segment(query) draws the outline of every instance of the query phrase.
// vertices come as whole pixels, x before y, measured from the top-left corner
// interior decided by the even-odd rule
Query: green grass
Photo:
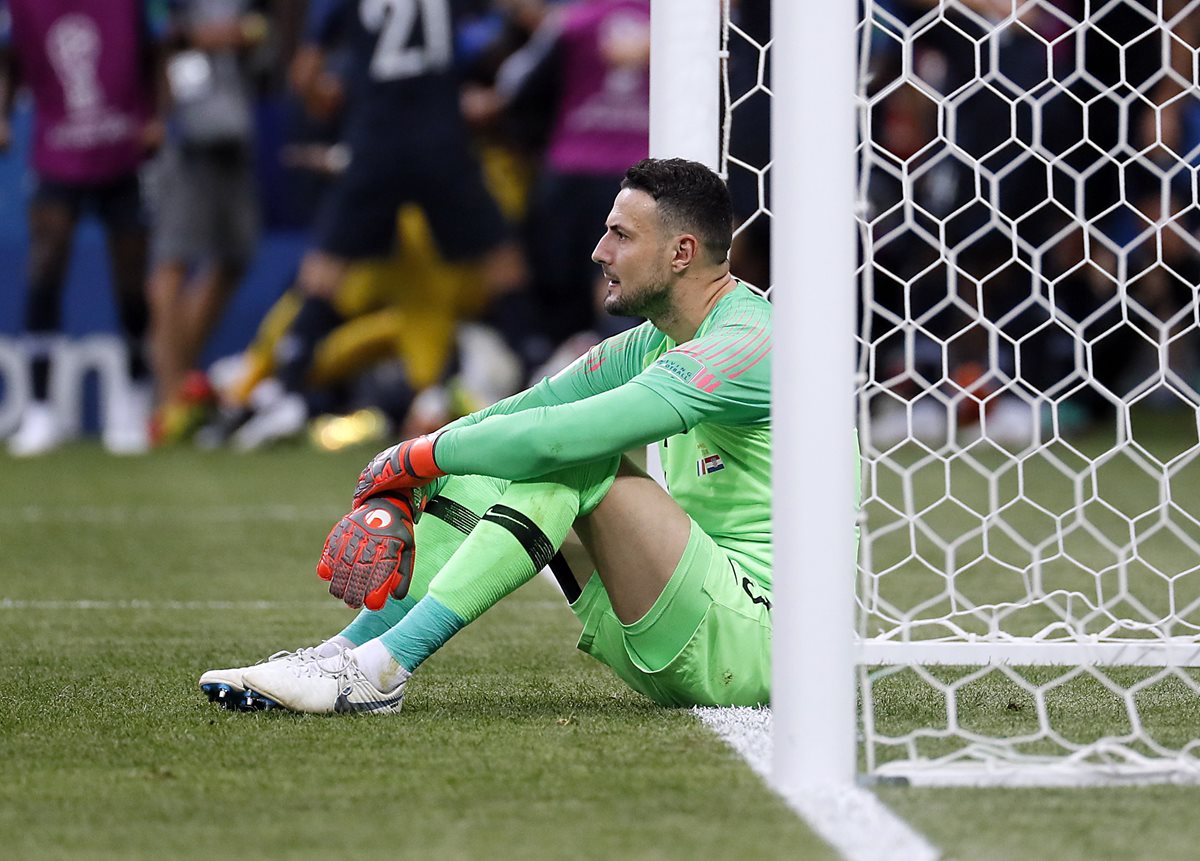
[[[739,760],[687,712],[661,709],[623,687],[605,669],[573,648],[578,625],[552,586],[537,580],[508,599],[421,668],[400,717],[377,719],[226,713],[207,703],[194,685],[204,668],[243,663],[335,633],[350,613],[327,595],[311,570],[327,529],[341,512],[367,450],[332,456],[294,449],[243,457],[171,451],[136,460],[115,460],[83,445],[31,463],[0,459],[0,599],[30,603],[0,609],[0,840],[10,858],[206,858],[229,854],[274,858],[752,858],[835,857]],[[79,599],[105,603],[87,610],[53,603]],[[246,605],[256,600],[283,605],[267,612]],[[220,601],[235,602],[232,609],[207,609]]]
[[[1032,635],[1060,619],[1070,592],[1072,616],[1079,630],[1099,634],[1117,617],[1162,624],[1168,634],[1191,635],[1200,625],[1200,577],[1196,547],[1200,545],[1200,459],[1187,457],[1197,444],[1195,415],[1138,409],[1132,413],[1131,442],[1118,444],[1114,425],[1044,446],[1032,453],[1013,453],[982,441],[936,452],[911,444],[874,460],[867,471],[863,563],[870,571],[874,613],[867,620],[868,633],[892,630],[900,617],[917,620],[916,639],[943,636],[960,630],[980,635],[995,627],[1016,634]],[[995,607],[1016,600],[1022,607]]]
[[[552,585],[536,579],[466,630],[420,670],[400,716],[339,718],[223,712],[204,701],[194,682],[203,669],[245,662],[334,633],[349,616],[311,572],[326,531],[343,509],[366,449],[331,456],[293,448],[240,457],[171,450],[135,460],[112,460],[90,446],[75,446],[50,459],[22,462],[0,458],[0,603],[0,689],[0,846],[12,858],[199,858],[235,852],[269,858],[663,858],[827,859],[835,856],[746,767],[687,712],[662,709],[628,690],[573,646],[578,626]],[[1157,787],[1092,790],[935,790],[887,786],[877,790],[886,802],[955,859],[1182,859],[1195,857],[1200,833],[1191,812],[1200,802],[1197,788]],[[1002,735],[1029,730],[1032,699],[1004,676],[990,676],[960,690],[965,724]],[[906,671],[876,680],[877,716],[888,732],[945,724],[945,701]],[[1200,698],[1176,675],[1149,688],[1138,703],[1163,744],[1180,745],[1200,734]],[[1050,703],[1071,738],[1090,738],[1128,724],[1118,699],[1094,683],[1065,685]],[[1113,679],[1128,685],[1143,671],[1120,670]]]
[[[1136,410],[1132,422],[1133,445],[1117,446],[1115,428],[1106,428],[1018,457],[983,443],[934,454],[911,444],[879,461],[864,509],[873,538],[866,559],[881,603],[925,621],[947,616],[959,630],[984,634],[994,622],[1008,632],[1031,634],[1058,620],[1067,600],[1052,593],[1076,592],[1073,617],[1081,630],[1099,632],[1117,615],[1152,622],[1174,611],[1183,622],[1169,633],[1190,635],[1200,621],[1198,561],[1191,546],[1200,536],[1193,519],[1200,513],[1200,463],[1181,456],[1197,444],[1194,416]],[[1041,734],[1034,689],[1042,692],[1052,728],[1071,744],[1085,744],[1106,736],[1131,733],[1136,719],[1142,734],[1168,750],[1181,750],[1200,735],[1200,672],[1116,667],[1074,677],[1070,667],[1003,668],[939,667],[923,669],[879,668],[869,674],[877,731],[895,737],[931,729],[914,744],[923,757],[941,757],[964,745],[961,736],[936,737],[948,724],[947,693],[953,689],[960,728],[991,738],[1029,738],[1013,746],[1025,755],[1063,755],[1063,747]],[[1200,832],[1189,812],[1200,802],[1200,788],[1159,786],[1094,789],[934,789],[879,787],[881,798],[955,859],[1194,859]],[[908,755],[905,745],[879,744],[872,750],[879,764]],[[891,628],[897,615],[880,611],[866,620],[869,633]],[[987,605],[1024,601],[1030,592],[1043,598],[1016,610],[985,610]],[[1175,506],[1164,521],[1157,511],[1163,486]],[[950,634],[951,627],[934,623],[918,631],[917,637]],[[910,538],[903,512],[919,513],[920,527]],[[1121,694],[1136,685],[1134,711]],[[1143,741],[1133,749],[1152,754]]]
[[[1043,861],[1186,861],[1197,858],[1200,830],[1193,812],[1200,799],[1197,789],[1171,786],[1149,786],[1134,788],[1076,789],[924,789],[885,787],[876,790],[883,801],[943,850],[946,861]]]

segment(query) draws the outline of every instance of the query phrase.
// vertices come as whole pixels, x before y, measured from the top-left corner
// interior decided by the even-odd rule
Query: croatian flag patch
[[[725,466],[720,456],[716,454],[701,458],[697,462],[698,476],[704,476],[722,470]]]

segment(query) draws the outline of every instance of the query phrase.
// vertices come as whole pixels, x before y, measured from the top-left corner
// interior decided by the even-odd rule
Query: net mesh
[[[1197,709],[1200,617],[1200,473],[1197,418],[1200,341],[1197,166],[1200,162],[1200,3],[1181,0],[866,2],[858,31],[860,311],[857,417],[864,453],[864,494],[857,597],[866,661],[860,675],[865,768],[882,774],[969,773],[997,779],[1011,765],[1039,764],[1064,775],[1196,775],[1194,728],[1178,716]]]
[[[733,272],[761,292],[770,296],[771,284],[769,267],[770,247],[770,106],[773,95],[770,89],[770,4],[764,0],[735,3],[723,0],[721,145],[717,170],[729,185],[737,220],[733,252]]]

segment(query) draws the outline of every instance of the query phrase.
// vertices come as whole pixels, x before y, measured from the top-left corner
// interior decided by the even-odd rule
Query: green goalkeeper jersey
[[[438,466],[453,474],[480,473],[515,479],[537,476],[573,463],[585,462],[657,440],[670,494],[690,516],[762,586],[771,586],[771,434],[770,401],[771,305],[741,283],[717,302],[692,339],[678,345],[649,322],[603,341],[563,371],[528,390],[449,426],[436,445]]]

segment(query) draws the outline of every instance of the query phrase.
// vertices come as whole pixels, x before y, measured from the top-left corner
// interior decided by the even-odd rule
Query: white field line
[[[784,799],[806,822],[813,830],[849,861],[934,861],[941,857],[938,850],[891,811],[870,790],[849,786],[835,789],[784,795]],[[696,708],[696,715],[749,764],[769,786],[772,749],[771,729],[772,715],[769,708]]]
[[[301,609],[327,609],[345,611],[349,609],[332,599],[299,601],[252,600],[92,600],[88,599],[70,600],[49,600],[0,598],[0,610],[91,611],[137,610],[160,611],[180,610],[189,611],[275,611]],[[564,600],[537,600],[521,603],[522,610],[569,611]]]
[[[850,861],[936,861],[940,856],[937,850],[890,811],[869,791],[853,787],[822,793],[809,793],[784,798],[819,835]],[[292,609],[344,609],[336,601],[218,600],[33,600],[0,598],[0,610],[97,611],[135,610],[152,611],[276,611]],[[733,708],[695,708],[696,715],[736,752],[769,784],[771,753],[771,713],[769,709]],[[538,600],[524,603],[524,609],[563,611],[567,605],[560,600]]]
[[[147,522],[182,521],[210,523],[265,522],[284,522],[302,519],[327,519],[332,523],[345,511],[335,506],[254,505],[213,505],[167,506],[143,505],[138,506],[56,505],[0,506],[0,522],[13,523],[78,522],[100,524],[139,524]]]
[[[137,610],[161,611],[166,610],[193,610],[271,611],[293,609],[346,608],[332,600],[324,601],[222,600],[142,600],[138,599],[118,600],[48,600],[0,598],[0,610],[63,610],[86,611]]]
[[[141,610],[156,611],[182,610],[187,611],[273,611],[293,609],[347,609],[333,599],[284,601],[278,600],[208,600],[130,599],[121,600],[99,599],[60,600],[44,599],[25,599],[0,596],[0,610],[85,611]],[[528,610],[569,612],[567,602],[560,598],[525,601],[521,606]],[[557,592],[559,585],[548,567],[539,572]]]

